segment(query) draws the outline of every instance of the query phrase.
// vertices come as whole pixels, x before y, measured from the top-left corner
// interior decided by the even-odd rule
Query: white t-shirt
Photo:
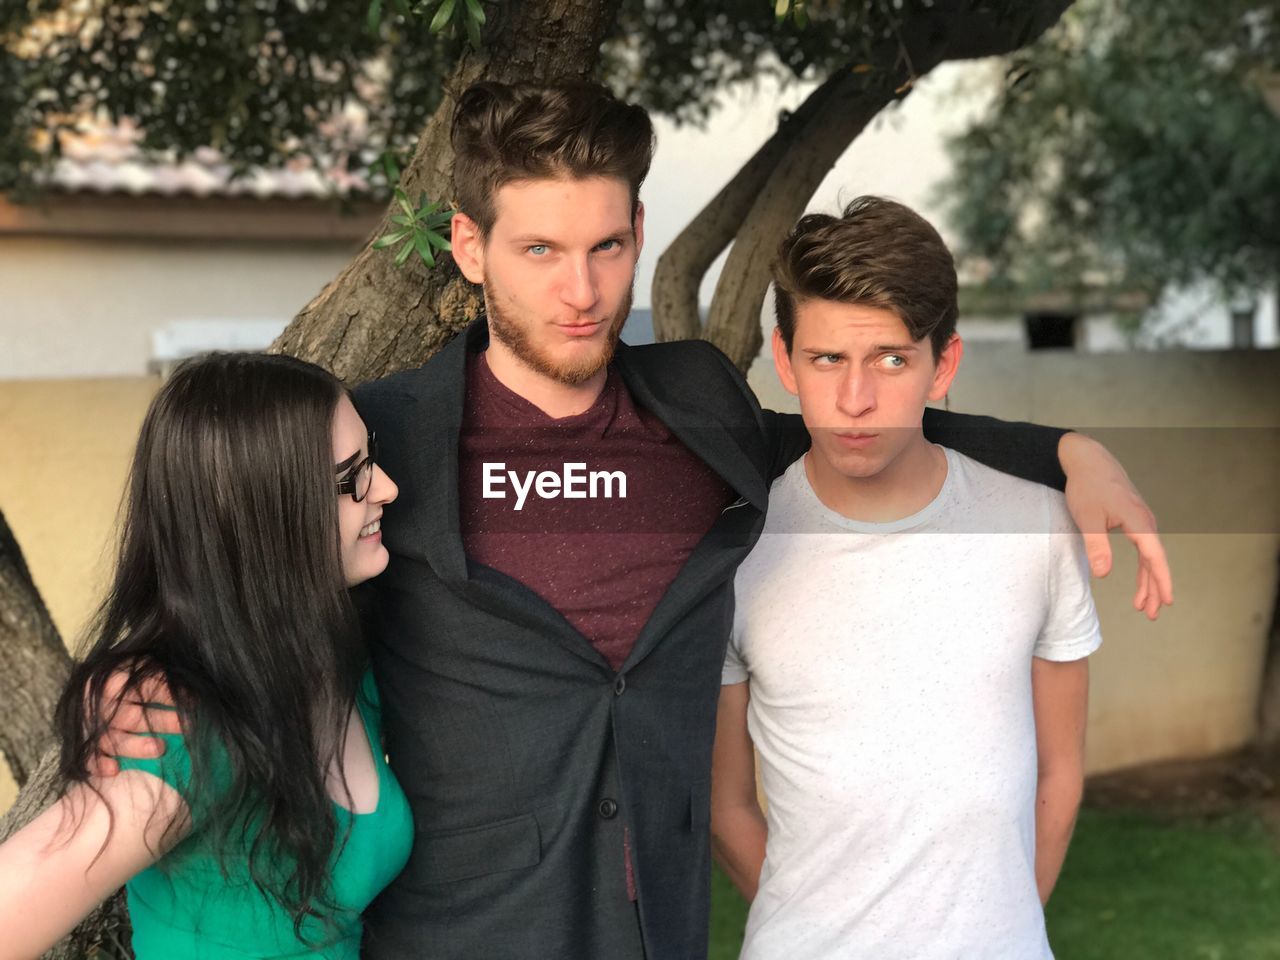
[[[947,476],[939,495],[920,512],[893,523],[871,524],[848,520],[819,502],[799,460],[773,486],[764,534],[737,574],[735,624],[722,682],[750,681],[748,728],[758,752],[768,808],[768,844],[759,890],[749,913],[742,960],[1052,960],[1034,876],[1034,806],[1037,772],[1031,681],[1032,656],[1063,662],[1085,657],[1101,644],[1086,558],[1060,492],[1005,475],[947,448]]]

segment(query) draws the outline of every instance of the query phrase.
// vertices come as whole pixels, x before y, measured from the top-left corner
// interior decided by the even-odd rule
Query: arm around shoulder
[[[928,440],[956,450],[998,471],[1059,490],[1065,489],[1066,478],[1059,460],[1059,442],[1067,430],[1022,422],[1008,422],[993,417],[958,413],[932,408],[926,408],[922,427]]]

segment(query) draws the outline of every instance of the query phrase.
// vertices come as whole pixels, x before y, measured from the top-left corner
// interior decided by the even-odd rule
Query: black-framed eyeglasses
[[[362,502],[368,494],[371,486],[374,469],[377,461],[377,447],[376,434],[371,431],[368,435],[368,455],[351,467],[346,474],[338,479],[336,483],[338,495],[349,494],[356,503]]]

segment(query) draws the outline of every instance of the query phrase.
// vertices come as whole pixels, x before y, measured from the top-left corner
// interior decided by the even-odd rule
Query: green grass
[[[1238,816],[1213,822],[1162,821],[1146,814],[1083,812],[1064,870],[1047,912],[1050,941],[1059,960],[1276,960],[1280,957],[1280,857],[1275,840],[1256,819]]]
[[[712,886],[712,903],[708,960],[736,960],[740,950],[747,913],[747,904],[723,872],[717,867],[713,867]]]
[[[1049,938],[1058,960],[1280,960],[1280,845],[1256,819],[1242,815],[1210,822],[1165,820],[1145,814],[1083,811],[1066,865],[1048,910]],[[710,960],[736,960],[747,906],[718,870],[713,878]]]

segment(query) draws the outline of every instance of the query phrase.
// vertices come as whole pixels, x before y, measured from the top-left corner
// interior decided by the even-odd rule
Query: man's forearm
[[[1036,849],[1035,872],[1037,886],[1042,904],[1047,903],[1059,876],[1072,835],[1082,796],[1082,777],[1070,774],[1054,775],[1049,773],[1038,780],[1036,814]]]
[[[713,812],[712,833],[712,848],[715,859],[748,902],[753,900],[757,891],[766,848],[767,828],[765,817],[758,807],[740,807]]]

